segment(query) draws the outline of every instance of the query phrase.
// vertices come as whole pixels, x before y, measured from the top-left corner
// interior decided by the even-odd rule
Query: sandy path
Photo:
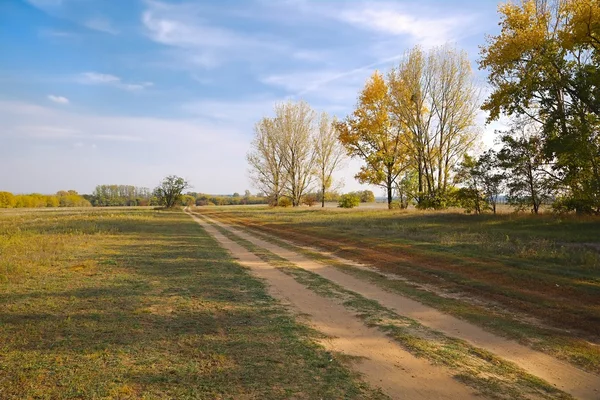
[[[394,399],[481,399],[471,389],[453,379],[449,370],[443,367],[434,366],[422,359],[416,358],[376,329],[367,327],[359,318],[334,301],[319,296],[299,283],[289,276],[271,266],[238,244],[223,235],[211,225],[192,215],[193,218],[243,265],[249,267],[255,275],[266,280],[270,286],[270,291],[273,296],[282,300],[300,313],[308,315],[309,325],[331,337],[321,342],[329,350],[363,358],[353,365],[373,387],[379,387],[386,394]]]
[[[261,239],[245,231],[240,231],[213,219],[203,216],[208,220],[257,245],[264,248],[304,269],[314,272],[335,283],[370,299],[376,300],[383,306],[403,315],[416,320],[424,325],[453,337],[462,339],[477,347],[485,349],[500,357],[513,362],[531,374],[545,380],[561,390],[581,399],[600,400],[600,377],[582,370],[565,362],[512,341],[492,334],[475,325],[446,314],[396,293],[389,292],[373,284],[358,279],[339,270],[308,258],[298,253]],[[355,264],[349,260],[347,264]]]

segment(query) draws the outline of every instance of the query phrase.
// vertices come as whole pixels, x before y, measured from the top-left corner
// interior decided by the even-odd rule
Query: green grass
[[[349,266],[315,252],[300,250],[306,255],[342,269],[352,274],[408,296],[530,346],[569,361],[590,371],[600,372],[600,349],[598,338],[600,307],[600,271],[599,256],[595,246],[600,245],[600,220],[592,218],[518,215],[479,216],[448,213],[363,210],[298,209],[293,210],[241,207],[201,208],[201,213],[248,228],[252,228],[300,243],[317,246],[342,256],[373,265],[383,272],[392,272],[408,278],[409,282],[388,279],[375,271],[367,271]]]
[[[370,326],[379,328],[416,356],[425,358],[435,364],[441,364],[451,368],[457,379],[474,388],[487,398],[500,399],[524,399],[529,398],[570,399],[570,396],[556,389],[551,385],[527,373],[512,363],[503,360],[486,351],[470,345],[464,341],[452,338],[424,326],[412,319],[399,315],[376,302],[344,288],[314,273],[297,267],[292,263],[263,248],[259,247],[219,226],[213,225],[223,234],[298,281],[321,296],[336,299],[346,307],[357,313]]]
[[[147,210],[106,210],[0,213],[0,399],[59,399],[76,398],[165,399],[169,398],[242,399],[385,398],[381,394],[370,389],[348,370],[337,355],[329,353],[316,344],[317,333],[296,321],[277,301],[267,295],[264,284],[239,265],[208,235],[185,214]]]

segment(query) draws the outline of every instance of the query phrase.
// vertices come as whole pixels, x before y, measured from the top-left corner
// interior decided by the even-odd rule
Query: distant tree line
[[[143,187],[138,187],[130,185],[97,185],[89,199],[93,206],[139,206],[158,205],[158,200],[154,193],[150,189]]]
[[[9,192],[4,191],[0,192],[0,208],[32,208],[55,207],[88,207],[92,204],[83,196],[72,190],[68,191],[60,191],[53,195],[45,195],[36,193],[28,194],[19,194],[15,195]]]
[[[264,204],[268,204],[270,199],[261,193],[254,195],[252,195],[249,190],[246,190],[243,196],[236,192],[231,195],[213,195],[198,193],[187,193],[186,196],[191,196],[194,204],[198,206],[217,205],[241,205]]]

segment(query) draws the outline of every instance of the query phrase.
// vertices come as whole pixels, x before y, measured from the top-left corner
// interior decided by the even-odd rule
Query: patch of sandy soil
[[[471,399],[480,398],[469,388],[453,379],[451,371],[441,366],[434,366],[424,360],[416,358],[375,328],[369,328],[356,316],[332,300],[319,296],[296,281],[291,277],[276,269],[233,241],[221,234],[215,227],[192,215],[193,218],[244,266],[249,267],[254,274],[268,282],[271,294],[290,306],[295,311],[306,316],[311,326],[329,337],[321,342],[328,350],[359,358],[352,366],[363,375],[366,381],[374,387],[378,387],[387,395],[394,399]]]
[[[582,370],[572,365],[540,352],[488,332],[477,326],[441,312],[404,296],[386,291],[374,284],[360,280],[339,270],[308,258],[296,252],[281,247],[261,239],[245,231],[239,230],[215,220],[202,216],[211,222],[215,223],[246,240],[294,263],[299,267],[318,274],[335,283],[370,299],[378,301],[381,305],[407,317],[414,319],[426,326],[456,338],[462,339],[477,347],[485,349],[509,361],[513,362],[531,374],[544,380],[577,398],[595,400],[600,399],[600,377]],[[344,260],[350,264],[356,264],[348,260]]]

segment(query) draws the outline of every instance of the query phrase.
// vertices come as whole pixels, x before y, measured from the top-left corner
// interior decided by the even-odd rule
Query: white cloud
[[[338,19],[361,28],[379,32],[386,35],[400,36],[404,35],[408,36],[417,44],[427,47],[440,45],[456,40],[461,31],[469,28],[469,23],[473,20],[472,16],[462,14],[434,17],[429,16],[425,11],[419,12],[409,12],[390,5],[368,5],[357,8],[345,10],[338,14]]]
[[[203,13],[203,5],[199,3],[189,2],[174,4],[157,1],[146,1],[147,8],[142,14],[142,22],[150,39],[158,43],[171,47],[175,50],[171,54],[179,64],[184,63],[192,67],[200,66],[207,69],[212,69],[229,60],[260,60],[270,55],[290,52],[289,48],[277,38],[270,35],[255,32],[245,32],[214,25]]]
[[[103,17],[95,17],[84,22],[83,25],[88,28],[94,30],[115,35],[120,32],[112,25],[111,21]]]
[[[121,78],[110,74],[106,74],[94,72],[86,72],[78,75],[76,81],[82,84],[95,85],[109,85],[118,88],[126,90],[135,91],[144,89],[155,85],[151,82],[133,83],[127,83],[123,82]]]
[[[63,104],[69,104],[70,100],[65,97],[62,96],[48,95],[47,98],[52,101],[56,103]]]

